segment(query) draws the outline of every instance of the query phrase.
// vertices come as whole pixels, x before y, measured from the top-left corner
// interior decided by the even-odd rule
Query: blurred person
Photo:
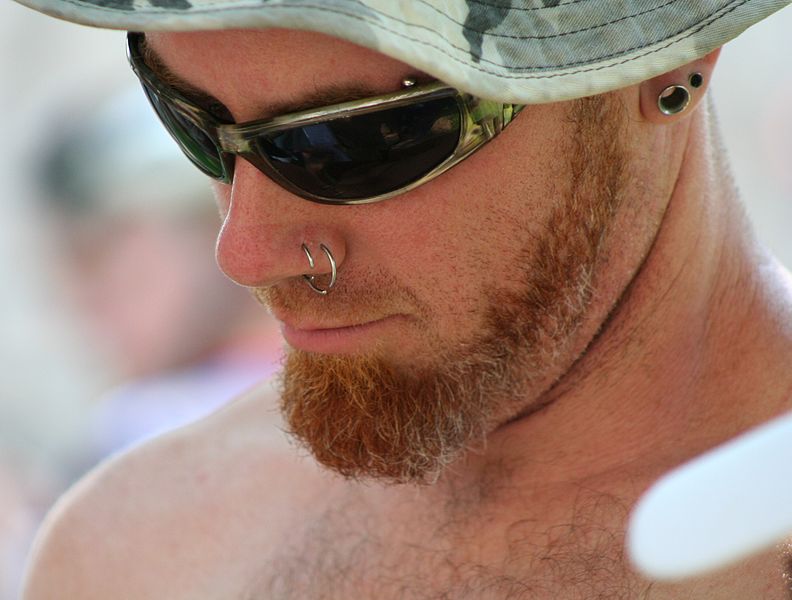
[[[43,527],[30,568],[27,598],[636,598],[788,598],[783,555],[770,551],[714,576],[671,585],[644,580],[625,560],[622,541],[627,512],[644,489],[665,471],[790,408],[792,341],[790,275],[756,242],[740,206],[707,92],[722,44],[788,2],[745,2],[414,2],[152,2],[25,0],[43,11],[87,23],[130,29],[129,54],[153,107],[194,164],[213,178],[223,223],[215,253],[221,269],[273,311],[289,345],[278,398],[257,389],[202,421],[156,439],[99,467],[65,496]],[[314,459],[295,450],[278,430],[286,429]]]
[[[35,102],[20,95],[24,89],[15,81],[0,86],[0,103],[6,116],[3,127],[5,143],[0,168],[0,179],[3,183],[4,213],[0,228],[0,278],[3,284],[0,296],[0,502],[0,599],[11,600],[19,599],[22,565],[28,553],[33,532],[47,510],[68,485],[85,472],[85,456],[90,427],[85,417],[93,400],[106,383],[101,361],[90,351],[54,283],[59,274],[49,242],[52,232],[36,210],[34,197],[22,174],[26,167],[37,163],[36,155],[20,163],[19,158],[26,153],[26,144],[36,138],[35,129],[25,126],[25,112],[34,110]],[[0,7],[0,26],[3,50],[0,54],[0,67],[4,78],[26,69],[35,59],[35,53],[29,53],[27,62],[7,49],[23,28],[15,27],[8,15],[8,4]],[[32,80],[54,84],[54,77],[36,62],[36,67],[27,69],[27,76]],[[49,97],[53,103],[63,96],[63,88],[54,86],[58,93]],[[23,139],[14,134],[24,130]],[[45,113],[36,111],[37,119]]]
[[[262,319],[249,295],[220,275],[213,265],[211,240],[218,226],[209,184],[184,161],[138,91],[127,89],[81,115],[70,111],[70,119],[56,119],[62,126],[50,128],[46,146],[38,152],[45,213],[56,233],[54,244],[61,260],[60,279],[65,304],[71,307],[95,353],[105,357],[108,379],[116,383],[95,406],[93,431],[99,446],[93,450],[101,456],[141,439],[196,419],[271,375],[280,360],[280,342],[272,320]]]
[[[126,90],[99,102],[66,102],[70,106],[85,106],[82,114],[70,108],[68,116],[53,114],[30,175],[40,182],[38,232],[45,240],[40,260],[47,261],[46,296],[57,301],[57,312],[41,325],[42,333],[55,334],[54,324],[69,331],[62,342],[79,361],[57,359],[57,367],[47,364],[49,352],[38,339],[36,368],[48,368],[50,386],[32,386],[33,365],[17,373],[5,373],[0,444],[0,600],[17,598],[22,566],[36,527],[51,504],[75,479],[107,455],[133,443],[199,418],[271,374],[279,359],[280,347],[272,321],[261,318],[252,299],[213,268],[211,239],[217,229],[217,217],[206,180],[186,165],[137,90]],[[20,353],[13,332],[5,327],[2,351]],[[26,406],[45,404],[34,420]],[[80,392],[83,403],[69,401]],[[102,161],[101,174],[93,169]]]
[[[32,505],[32,495],[28,478],[15,471],[20,461],[12,461],[7,454],[0,455],[0,599],[11,600],[18,597],[24,560],[35,530],[39,524],[41,516]]]

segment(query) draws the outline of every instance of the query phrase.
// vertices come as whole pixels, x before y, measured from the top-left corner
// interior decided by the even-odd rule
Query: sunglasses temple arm
[[[505,128],[523,109],[526,105],[516,104],[504,104],[503,113],[503,122],[502,127]]]

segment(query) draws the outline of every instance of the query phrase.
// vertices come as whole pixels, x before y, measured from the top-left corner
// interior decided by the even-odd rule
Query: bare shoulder
[[[264,561],[279,528],[286,527],[281,515],[294,512],[301,499],[316,496],[307,492],[323,478],[309,460],[302,459],[286,441],[268,399],[259,390],[204,420],[156,439],[105,462],[77,483],[54,507],[39,532],[30,563],[24,597],[28,600],[59,598],[116,599],[233,597],[235,582],[245,582],[245,569],[258,567],[250,564],[250,555]]]

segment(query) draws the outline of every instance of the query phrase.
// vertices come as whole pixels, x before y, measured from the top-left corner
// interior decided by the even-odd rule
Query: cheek
[[[434,322],[445,339],[464,338],[482,325],[491,293],[497,290],[517,291],[523,283],[521,275],[530,265],[534,243],[547,235],[548,217],[553,208],[567,194],[568,170],[558,133],[548,132],[548,115],[536,114],[517,122],[497,140],[446,174],[402,197],[371,206],[364,218],[379,225],[366,233],[371,236],[358,241],[370,260],[380,261],[400,281],[409,287],[431,310]],[[375,247],[379,255],[371,255]]]
[[[517,261],[526,236],[525,221],[517,204],[503,189],[489,194],[485,186],[465,184],[459,177],[450,177],[445,181],[441,178],[390,204],[383,203],[377,218],[368,221],[379,225],[369,230],[357,245],[366,256],[363,261],[371,265],[380,265],[400,283],[411,290],[429,313],[427,328],[446,341],[468,338],[482,326],[487,306],[488,292],[495,288],[509,287],[516,284],[510,280],[511,270]],[[516,196],[519,190],[509,190]]]

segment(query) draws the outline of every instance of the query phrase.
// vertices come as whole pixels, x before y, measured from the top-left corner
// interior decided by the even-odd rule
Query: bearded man
[[[222,222],[216,260],[227,276],[250,290],[279,319],[288,348],[278,396],[256,390],[208,418],[114,458],[90,474],[60,501],[42,528],[27,577],[26,598],[516,599],[641,598],[731,599],[787,597],[782,553],[770,550],[726,571],[673,584],[650,581],[632,568],[623,551],[627,514],[642,492],[665,471],[791,408],[792,298],[789,275],[754,239],[730,176],[707,91],[721,45],[789,0],[512,1],[272,0],[23,0],[42,11],[89,24],[128,29],[129,58],[158,117],[196,166],[213,178]]]

